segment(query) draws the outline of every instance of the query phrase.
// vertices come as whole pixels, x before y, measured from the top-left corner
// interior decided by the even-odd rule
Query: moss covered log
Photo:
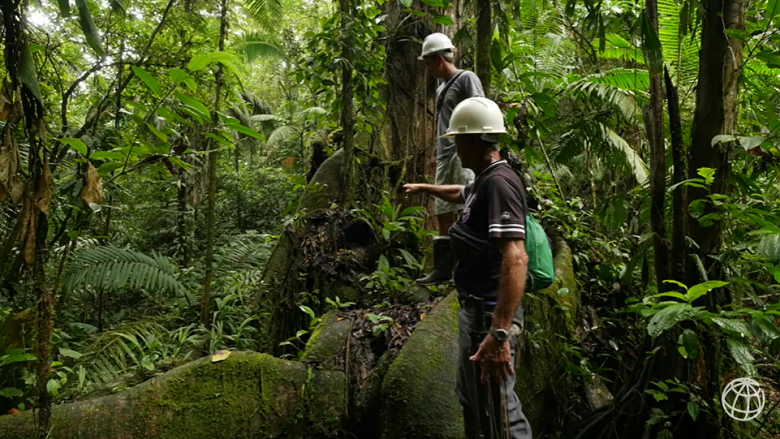
[[[452,292],[432,310],[424,320],[418,323],[412,335],[385,375],[381,393],[381,430],[383,439],[421,438],[462,438],[464,434],[461,409],[455,393],[458,339],[457,318],[458,303],[456,293]]]
[[[240,438],[327,438],[339,427],[345,408],[345,377],[344,373],[311,369],[302,363],[290,362],[259,353],[234,352],[224,361],[214,363],[207,357],[182,366],[124,392],[92,400],[54,406],[50,438],[110,439],[141,438],[155,439]],[[0,439],[23,439],[36,437],[35,420],[31,412],[0,417]]]

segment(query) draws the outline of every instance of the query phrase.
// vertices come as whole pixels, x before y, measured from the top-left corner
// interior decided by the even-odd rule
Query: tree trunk
[[[744,30],[744,0],[709,0],[704,3],[705,13],[702,22],[699,78],[696,93],[696,103],[689,160],[691,173],[705,166],[715,170],[714,180],[710,188],[710,194],[721,194],[726,192],[730,170],[727,145],[712,145],[712,139],[718,134],[731,134],[735,123],[738,103],[737,97],[741,80],[741,67],[743,42],[723,34],[725,29]],[[688,233],[699,246],[695,253],[703,263],[709,279],[721,279],[723,274],[721,268],[711,256],[717,255],[720,249],[722,224],[720,220],[708,227],[702,226],[695,217],[688,216]],[[704,357],[707,385],[703,390],[703,398],[708,401],[717,398],[722,380],[723,338],[707,330],[703,337]],[[702,437],[717,439],[730,436],[719,410],[701,416],[697,421],[697,428]],[[726,305],[731,301],[726,289],[718,289],[704,296],[700,301],[711,312],[716,312],[718,307]],[[687,269],[687,285],[693,285],[703,280],[695,269]],[[692,187],[688,195],[691,200],[706,199],[707,191]],[[707,203],[704,213],[714,212],[714,207]]]
[[[342,47],[341,68],[342,66],[341,122],[343,137],[344,161],[344,170],[343,174],[344,182],[342,186],[344,190],[344,204],[348,207],[352,205],[353,201],[355,181],[355,168],[354,164],[355,158],[354,133],[353,94],[352,73],[353,65],[351,32],[349,25],[353,19],[351,0],[339,0],[339,6],[341,21]]]
[[[671,278],[680,282],[685,282],[687,252],[686,237],[687,233],[686,220],[688,210],[687,205],[687,187],[681,184],[674,190],[673,197],[672,255],[672,261]],[[665,69],[665,84],[666,88],[670,130],[673,156],[673,184],[681,183],[688,178],[685,153],[685,147],[683,143],[678,93],[668,73],[668,69]]]
[[[208,168],[208,176],[209,186],[208,190],[207,227],[206,273],[205,273],[203,301],[201,319],[204,326],[209,327],[210,291],[211,282],[213,271],[213,257],[215,229],[215,209],[217,166],[218,158],[219,154],[218,149],[209,153]],[[221,63],[217,66],[215,74],[215,85],[216,83],[214,111],[212,115],[213,124],[217,124],[219,120],[220,102],[223,84],[224,80],[223,75],[223,67]],[[220,29],[218,48],[220,52],[224,51],[224,46],[226,33],[227,21],[228,0],[221,0]],[[214,144],[213,148],[219,148],[218,144]]]
[[[491,79],[491,60],[490,56],[491,52],[492,28],[491,19],[491,0],[475,0],[475,6],[476,10],[475,12],[477,29],[476,34],[476,73],[481,82],[486,97],[490,97]]]
[[[650,105],[649,110],[650,120],[645,120],[650,148],[650,161],[651,227],[654,234],[655,272],[657,285],[659,292],[664,289],[663,281],[668,279],[668,266],[669,262],[668,251],[665,229],[665,181],[666,175],[664,141],[663,94],[660,73],[650,66]],[[647,0],[646,5],[648,18],[655,33],[658,34],[658,13],[656,0]]]

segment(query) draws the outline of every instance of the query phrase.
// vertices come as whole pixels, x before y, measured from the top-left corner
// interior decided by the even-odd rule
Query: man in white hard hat
[[[453,109],[462,101],[470,97],[485,96],[479,78],[473,72],[457,69],[454,65],[454,47],[451,41],[445,34],[433,33],[424,39],[421,55],[417,59],[424,61],[431,76],[444,81],[437,89],[435,108],[435,151],[436,165],[435,184],[440,185],[458,184],[463,185],[470,183],[474,178],[473,172],[463,168],[455,151],[454,139],[440,137],[447,132]],[[454,263],[449,240],[448,230],[455,220],[457,213],[463,208],[462,203],[455,203],[437,198],[435,202],[435,211],[437,219],[439,235],[434,239],[434,271],[416,282],[421,285],[430,285],[451,281]]]
[[[498,138],[505,131],[503,114],[494,101],[476,96],[461,102],[452,113],[447,137],[455,139],[457,153],[463,165],[476,173],[476,181],[466,185],[454,184],[448,185],[408,184],[404,186],[407,193],[422,191],[452,203],[465,203],[461,217],[450,229],[451,242],[457,261],[454,278],[461,307],[458,313],[459,327],[459,360],[456,392],[463,408],[467,438],[490,437],[490,424],[503,434],[496,437],[531,438],[531,428],[521,409],[514,387],[515,382],[514,371],[516,342],[524,322],[521,301],[526,285],[528,258],[525,249],[525,215],[527,208],[525,189],[519,177],[499,155]],[[481,322],[489,329],[482,333],[477,332]]]

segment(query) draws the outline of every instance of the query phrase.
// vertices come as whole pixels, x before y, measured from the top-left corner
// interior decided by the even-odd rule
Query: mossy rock
[[[459,305],[454,291],[433,309],[417,326],[398,356],[391,365],[383,381],[381,395],[381,431],[383,439],[412,438],[461,439],[464,435],[461,408],[455,393],[458,344],[457,311]]]
[[[241,438],[320,438],[333,436],[345,411],[345,375],[340,372],[315,370],[307,367],[304,363],[292,362],[257,353],[233,352],[226,360],[214,364],[209,356],[187,364],[121,393],[88,401],[58,405],[53,408],[50,438],[111,439],[139,438],[162,439],[190,439],[222,437]],[[36,420],[30,411],[16,415],[0,416],[0,439],[21,439],[37,437]]]

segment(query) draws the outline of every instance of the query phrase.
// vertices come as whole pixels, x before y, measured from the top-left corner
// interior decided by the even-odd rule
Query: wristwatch
[[[491,328],[489,332],[495,339],[502,342],[507,340],[509,335],[507,330],[501,329],[497,329]]]

